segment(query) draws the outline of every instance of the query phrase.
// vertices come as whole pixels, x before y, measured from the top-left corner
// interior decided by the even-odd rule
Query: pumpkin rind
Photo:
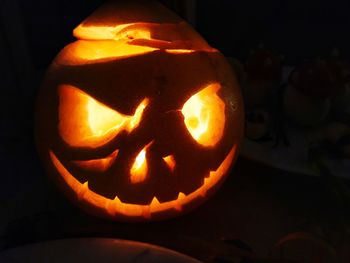
[[[149,1],[111,1],[77,27],[73,33],[80,39],[64,48],[53,61],[39,92],[37,105],[36,132],[38,150],[47,171],[63,192],[75,203],[89,213],[119,221],[142,221],[163,219],[183,214],[204,202],[220,186],[237,157],[239,147],[243,137],[243,104],[237,81],[224,57],[216,50],[212,48],[186,23],[158,3]],[[206,120],[215,120],[217,125],[209,124],[209,134],[199,139],[191,133],[185,122],[185,115],[180,111],[194,94],[204,94],[203,103],[213,103],[213,108],[205,106],[199,114]],[[87,120],[89,114],[86,106],[90,101],[98,111],[94,126]],[[109,117],[112,128],[103,133],[109,126],[98,117],[104,114]],[[70,95],[63,95],[66,86],[79,91]],[[216,136],[212,143],[199,143],[212,137],[210,131]],[[207,114],[219,114],[220,111],[225,116],[209,118]],[[93,134],[96,138],[87,136],[93,127],[98,127]],[[125,45],[128,49],[125,55],[121,49]],[[220,132],[215,131],[215,126],[222,127]],[[197,125],[196,120],[190,120],[193,126]],[[122,28],[123,32],[110,30]],[[141,112],[138,105],[144,105]]]

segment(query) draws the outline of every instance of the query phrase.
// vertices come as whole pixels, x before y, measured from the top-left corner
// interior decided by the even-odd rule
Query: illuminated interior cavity
[[[146,156],[147,149],[152,143],[152,142],[148,144],[138,153],[138,154],[135,159],[130,171],[130,180],[133,184],[142,182],[146,179],[148,171],[148,166]]]
[[[135,111],[134,115],[125,115],[118,112],[99,102],[79,89],[69,85],[62,85],[59,90],[60,97],[59,106],[59,132],[65,142],[71,146],[80,147],[97,147],[102,145],[113,139],[119,132],[124,131],[130,132],[138,126],[141,120],[143,112],[148,104],[149,100],[146,98],[139,104]]]
[[[89,41],[81,40],[74,43],[70,48],[71,54],[75,57],[86,60],[95,60],[109,58],[127,57],[139,55],[148,53],[158,49],[157,48],[146,46],[131,45],[127,43],[127,40],[120,40],[116,41],[112,40],[96,41]]]
[[[130,40],[139,39],[148,39],[148,40],[152,39],[150,30],[145,27],[138,26],[138,28],[136,24],[136,26],[132,26],[126,27],[122,30],[119,31],[116,35],[115,40],[120,39],[126,39]]]
[[[150,39],[151,37],[150,30],[145,27],[143,23],[131,23],[127,24],[113,26],[88,26],[80,25],[73,30],[73,35],[79,39],[92,40],[109,40],[132,39],[139,38]]]
[[[168,53],[175,54],[182,54],[191,53],[195,51],[196,50],[186,49],[166,49],[167,54]]]
[[[131,183],[138,183],[143,182],[146,178],[148,170],[148,167],[146,157],[146,150],[144,149],[142,149],[139,154],[138,154],[130,171],[131,178],[130,176]]]
[[[114,27],[108,26],[88,26],[80,25],[74,29],[73,34],[73,35],[79,39],[92,40],[110,40],[115,38],[116,34],[125,28],[133,24],[125,24],[123,25],[119,25]]]
[[[71,46],[71,54],[76,57],[86,60],[94,60],[107,58],[126,57],[144,54],[158,49],[156,48],[147,46],[135,45],[130,44],[129,42],[136,39],[144,39],[151,40],[151,35],[150,31],[147,27],[137,24],[126,24],[113,27],[107,26],[87,26],[80,25],[75,29],[73,33],[77,38],[82,40],[78,41]],[[88,41],[93,40],[95,41]]]
[[[65,64],[72,64],[81,63],[80,59],[88,62],[90,61],[122,58],[146,54],[158,50],[163,50],[168,53],[175,54],[184,54],[193,52],[196,50],[186,49],[187,45],[186,42],[177,41],[173,42],[162,39],[157,39],[152,36],[152,27],[157,26],[157,24],[145,23],[131,23],[127,24],[114,26],[89,26],[79,25],[74,31],[74,36],[78,38],[79,40],[69,45],[69,48],[64,49],[67,51],[61,54],[61,62]]]
[[[113,163],[118,154],[119,150],[117,150],[108,156],[104,158],[99,159],[87,160],[77,160],[72,162],[77,165],[79,167],[86,170],[96,172],[103,172],[109,169],[110,167]]]
[[[132,217],[138,217],[148,219],[154,214],[165,211],[181,211],[185,205],[207,195],[207,192],[219,182],[227,172],[236,154],[237,146],[233,146],[228,154],[218,168],[214,171],[209,172],[202,185],[194,191],[186,195],[180,191],[177,199],[160,203],[156,197],[154,197],[149,205],[142,205],[123,202],[117,195],[113,200],[102,196],[89,189],[88,182],[80,183],[62,164],[52,151],[49,152],[52,161],[57,170],[61,175],[67,185],[76,195],[79,200],[84,201],[97,209],[101,209],[106,211],[113,217],[123,216]]]
[[[163,159],[167,165],[170,169],[172,171],[174,170],[176,163],[175,159],[173,155],[169,155],[165,157],[163,157]]]
[[[220,85],[215,83],[208,86],[195,94],[186,101],[181,111],[184,117],[184,121],[187,128],[192,137],[200,144],[204,146],[214,146],[222,138],[225,125],[225,104],[217,94],[220,88]]]
[[[73,44],[71,49],[74,56],[85,60],[94,60],[107,58],[126,57],[144,54],[158,49],[158,48],[147,46],[130,44],[131,40],[140,39],[151,40],[151,35],[150,31],[147,27],[137,24],[131,24],[119,25],[114,27],[102,26],[91,26],[87,27],[80,25],[74,30],[74,35],[80,39],[84,39]],[[93,41],[84,41],[86,40],[95,40]]]

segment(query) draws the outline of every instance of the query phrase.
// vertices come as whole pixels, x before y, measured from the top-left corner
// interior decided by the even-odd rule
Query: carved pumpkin
[[[158,220],[182,214],[197,206],[209,197],[223,181],[237,156],[237,152],[243,135],[243,105],[237,82],[223,56],[216,50],[210,47],[189,25],[158,3],[149,1],[113,1],[100,8],[74,30],[77,41],[65,47],[56,58],[49,69],[38,97],[36,131],[38,150],[48,172],[66,195],[75,203],[90,213],[117,220],[128,221]]]

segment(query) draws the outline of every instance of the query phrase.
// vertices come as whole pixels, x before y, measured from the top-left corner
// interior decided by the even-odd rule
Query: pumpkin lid
[[[183,49],[202,50],[210,48],[206,41],[182,19],[159,3],[153,0],[149,1],[144,0],[118,1],[113,0],[107,2],[93,13],[79,25],[74,29],[73,33],[75,37],[81,40],[128,40],[129,44],[144,46],[150,46],[161,49]]]
[[[214,52],[218,51],[210,47],[206,41],[187,23],[175,14],[157,2],[152,0],[123,0],[119,1],[115,0],[110,0],[93,13],[79,25],[74,30],[73,34],[79,40],[67,46],[64,50],[60,52],[59,57],[56,61],[57,64],[72,65],[102,62],[109,60],[122,59],[159,51],[174,54],[185,54],[197,51]]]

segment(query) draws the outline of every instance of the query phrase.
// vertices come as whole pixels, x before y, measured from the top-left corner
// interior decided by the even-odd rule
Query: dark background
[[[35,96],[44,72],[57,53],[66,45],[74,40],[72,30],[104,1],[100,0],[17,0],[0,0],[0,75],[3,80],[0,84],[1,93],[0,104],[0,163],[1,167],[0,180],[0,228],[2,235],[0,244],[6,247],[38,240],[28,225],[28,220],[34,220],[42,209],[35,198],[46,198],[53,190],[42,180],[46,178],[36,155],[33,134],[33,127]],[[297,65],[305,59],[328,55],[335,47],[343,57],[350,57],[350,1],[333,1],[319,0],[301,1],[289,0],[281,1],[273,0],[259,1],[201,0],[197,2],[195,27],[211,45],[222,51],[224,55],[234,57],[244,62],[251,50],[262,44],[267,48],[285,57],[284,63],[288,65]],[[277,238],[277,234],[264,232],[262,236],[251,231],[260,231],[266,226],[278,225],[275,229],[285,229],[280,220],[290,221],[298,214],[290,211],[296,211],[298,206],[302,206],[303,212],[309,211],[307,207],[322,208],[321,202],[327,202],[322,186],[312,178],[286,175],[286,179],[274,178],[279,172],[273,171],[263,180],[264,172],[254,172],[254,166],[245,160],[238,162],[234,172],[241,173],[237,180],[242,182],[243,188],[235,186],[235,191],[247,190],[242,195],[231,193],[230,183],[237,184],[232,180],[225,186],[226,192],[217,196],[216,200],[223,201],[227,197],[235,200],[238,211],[243,213],[239,220],[246,221],[243,229],[227,223],[226,227],[221,227],[221,233],[229,229],[236,231],[238,237],[247,236],[254,242],[264,244],[266,238],[270,241]],[[270,209],[272,204],[290,212],[282,216],[275,214],[263,217],[259,222],[260,214],[254,214],[253,210],[261,211]],[[180,227],[186,227],[190,223],[196,224],[196,215],[202,216],[207,213],[202,208],[191,217],[179,221]],[[179,1],[162,0],[181,15],[182,11]],[[207,208],[212,207],[216,213],[220,213],[213,200]],[[245,171],[245,167],[250,167],[249,173],[251,177],[242,178]],[[223,233],[215,234],[215,226],[211,226],[214,233],[211,238],[217,238]],[[248,191],[259,192],[261,197],[251,196]],[[131,237],[145,241],[134,232]],[[281,196],[282,200],[276,200],[272,193]],[[332,207],[332,213],[337,213],[337,207]],[[199,229],[190,231],[186,233],[198,233]],[[122,237],[129,237],[124,230]],[[261,201],[266,195],[269,201]],[[208,227],[203,223],[202,231]],[[53,237],[45,234],[39,237]],[[302,195],[297,195],[297,191],[302,191]],[[247,207],[239,202],[247,202]],[[160,225],[165,229],[170,225]],[[260,171],[265,168],[256,166]],[[8,225],[7,221],[16,222]],[[248,222],[246,215],[252,220]],[[254,227],[248,223],[254,222]],[[142,231],[142,225],[137,228]]]
[[[197,4],[197,15],[196,28],[212,46],[216,47],[228,56],[233,56],[243,60],[248,56],[250,50],[256,48],[261,43],[285,56],[287,63],[297,63],[306,58],[328,54],[334,48],[338,48],[343,55],[349,56],[350,39],[349,35],[350,19],[350,1],[337,0],[333,1],[319,0],[299,1],[285,0],[287,1],[269,0],[265,1],[199,0]],[[33,0],[33,1],[20,0],[19,3],[26,34],[35,67],[47,67],[56,54],[67,44],[73,40],[72,33],[73,28],[103,2],[103,0],[78,0],[70,1],[66,0],[58,1]],[[167,5],[178,7],[174,3],[179,1],[165,1]]]

